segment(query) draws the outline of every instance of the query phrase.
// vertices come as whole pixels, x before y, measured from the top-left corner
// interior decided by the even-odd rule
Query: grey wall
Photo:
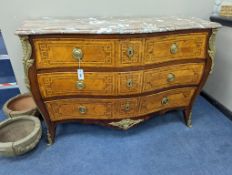
[[[60,16],[64,17],[69,16],[139,16],[168,16],[172,15],[177,16],[193,16],[208,19],[213,8],[214,0],[113,0],[100,0],[96,1],[80,0],[37,0],[39,1],[25,0],[18,1],[12,0],[5,1],[1,1],[0,10],[0,28],[2,32],[11,61],[13,66],[17,81],[19,85],[21,92],[25,92],[26,90],[23,79],[24,74],[22,65],[21,61],[22,55],[22,51],[20,43],[18,37],[13,34],[17,28],[24,19],[46,16],[58,17]]]
[[[217,43],[216,41],[217,50],[215,62],[215,66],[213,74],[210,76],[205,87],[204,86],[204,91],[207,93],[226,107],[231,111],[232,111],[232,28],[230,27],[224,27],[219,30],[217,37]]]

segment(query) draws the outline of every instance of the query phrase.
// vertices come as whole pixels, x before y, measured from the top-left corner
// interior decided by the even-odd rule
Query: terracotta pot
[[[3,108],[3,112],[4,112],[6,116],[11,117],[19,116],[24,115],[36,115],[34,114],[38,113],[36,104],[35,103],[31,95],[32,94],[27,93],[25,94],[21,94],[14,97],[10,99],[4,104]]]
[[[0,123],[0,155],[5,156],[15,156],[23,154],[33,149],[38,143],[41,137],[42,133],[40,120],[37,118],[32,116],[28,116],[24,115],[26,116],[20,116],[13,118],[6,119],[6,120]]]

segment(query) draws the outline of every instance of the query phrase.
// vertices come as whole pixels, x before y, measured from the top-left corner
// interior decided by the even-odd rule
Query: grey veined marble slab
[[[53,18],[46,17],[44,18],[28,20],[24,21],[23,25],[16,31],[16,34],[21,35],[51,34],[126,34],[147,33],[162,32],[179,30],[188,29],[195,29],[216,28],[220,27],[220,24],[192,17],[190,18],[168,17],[102,17],[68,18],[59,18],[61,19]]]

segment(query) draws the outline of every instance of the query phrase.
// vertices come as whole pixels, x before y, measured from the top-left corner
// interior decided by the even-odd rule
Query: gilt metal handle
[[[169,73],[167,77],[167,81],[170,82],[176,81],[175,80],[175,75],[173,73]]]
[[[76,83],[76,87],[80,90],[84,89],[85,87],[85,85],[83,81],[77,81]]]
[[[162,101],[161,99],[161,104],[164,105],[168,104],[169,102],[169,101],[168,97],[163,97]]]
[[[73,57],[78,60],[80,60],[78,61],[82,60],[83,56],[83,53],[82,49],[78,48],[74,48],[72,52]]]
[[[127,55],[129,58],[133,57],[134,53],[134,49],[132,47],[128,47],[127,51]]]
[[[84,106],[79,106],[79,113],[82,114],[86,114],[87,112],[87,108]]]
[[[178,50],[178,47],[176,43],[173,43],[170,48],[171,55],[172,54],[176,54]]]

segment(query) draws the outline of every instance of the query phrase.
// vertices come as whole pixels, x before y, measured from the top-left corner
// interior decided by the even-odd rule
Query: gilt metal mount
[[[28,72],[30,67],[34,64],[34,59],[31,59],[32,49],[31,45],[28,39],[28,36],[20,36],[20,40],[22,44],[23,52],[23,63],[24,67],[25,79],[24,78],[26,86],[30,91],[30,84],[28,76]]]
[[[216,34],[218,30],[219,29],[212,29],[212,33],[209,39],[209,48],[208,53],[211,59],[212,63],[211,67],[210,74],[213,72],[215,61],[216,49],[215,42],[216,38]]]
[[[145,119],[139,119],[135,120],[129,119],[124,119],[122,120],[121,120],[117,122],[113,122],[109,123],[110,125],[118,127],[124,130],[126,130],[139,123],[143,121]]]

